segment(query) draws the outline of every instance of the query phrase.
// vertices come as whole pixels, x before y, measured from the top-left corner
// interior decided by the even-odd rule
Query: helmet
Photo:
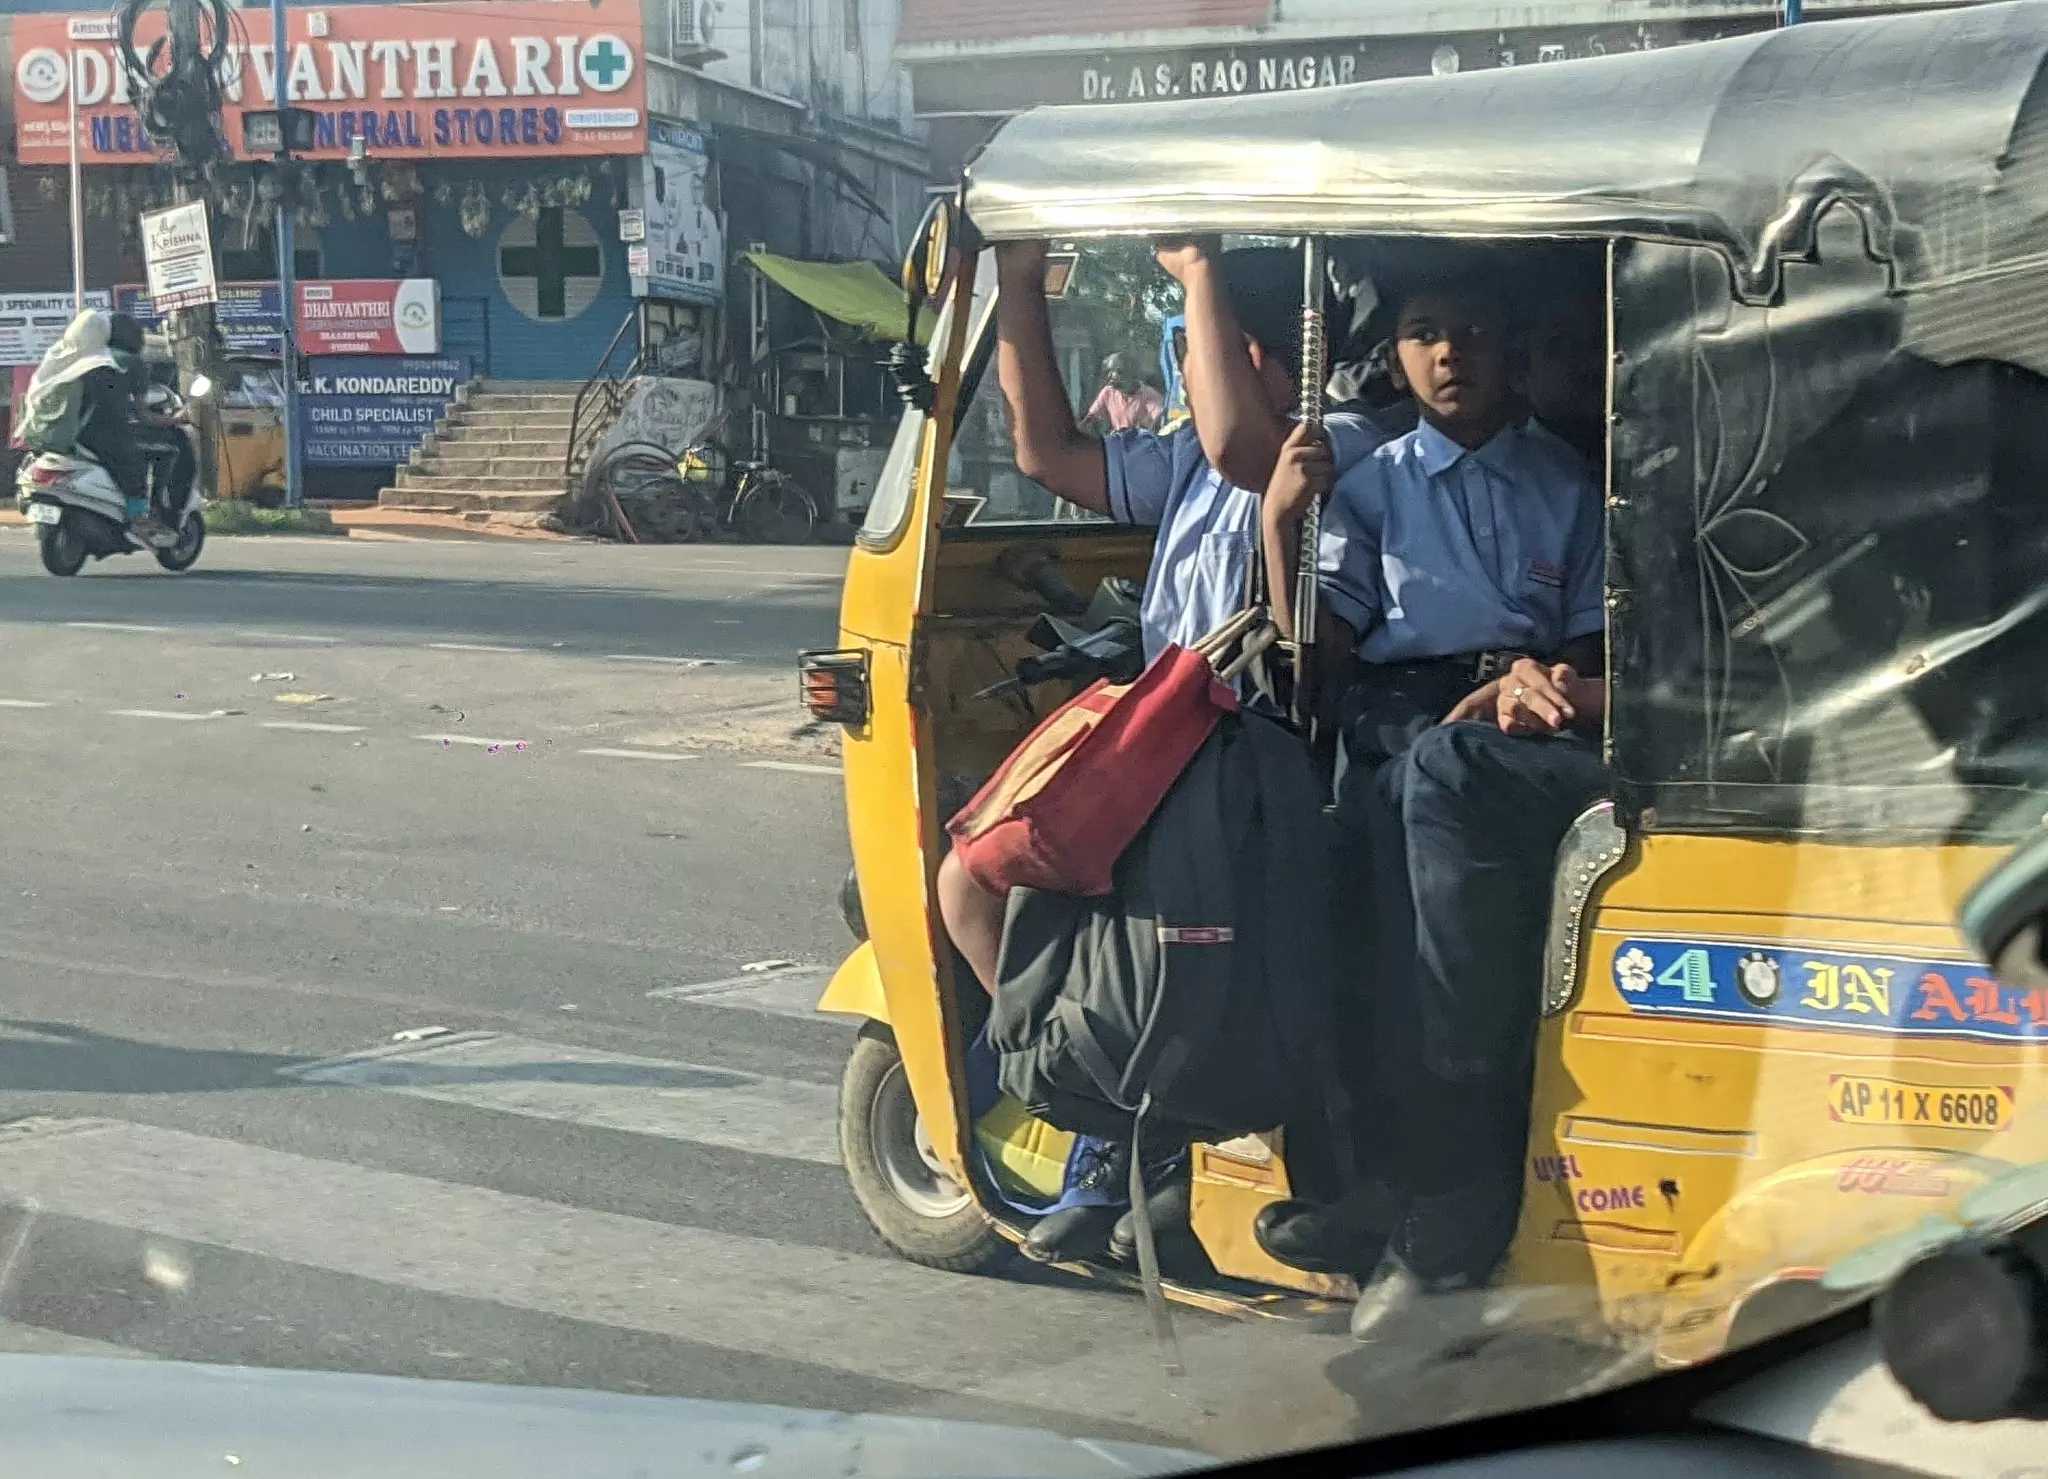
[[[140,354],[144,346],[144,332],[139,322],[126,312],[116,311],[109,314],[108,344],[111,349],[130,354]]]

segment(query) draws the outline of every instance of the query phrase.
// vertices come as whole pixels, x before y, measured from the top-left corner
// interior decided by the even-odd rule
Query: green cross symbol
[[[628,69],[631,64],[630,56],[614,47],[609,38],[604,38],[585,52],[582,61],[582,71],[594,78],[596,84],[602,91],[610,88],[616,75]]]
[[[565,242],[563,209],[554,207],[543,208],[535,225],[534,246],[503,246],[500,252],[500,272],[504,277],[532,277],[536,282],[537,318],[566,318],[566,282],[570,276],[601,277],[603,269],[599,247],[568,247]]]

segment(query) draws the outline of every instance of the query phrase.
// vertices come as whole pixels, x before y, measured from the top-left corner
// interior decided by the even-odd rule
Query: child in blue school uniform
[[[1245,607],[1258,550],[1260,498],[1294,423],[1300,388],[1301,258],[1286,248],[1223,252],[1207,241],[1159,243],[1156,258],[1184,289],[1185,351],[1180,368],[1192,419],[1166,431],[1125,430],[1098,440],[1079,430],[1058,366],[1044,293],[1045,243],[1013,243],[998,249],[998,374],[1009,409],[1019,471],[1063,499],[1120,522],[1158,531],[1139,613],[1147,661],[1170,644],[1191,645]],[[1057,1212],[1041,1221],[1025,1245],[1027,1255],[1050,1261],[1095,1256],[1106,1248],[1122,1211],[1122,1147],[1091,1142],[1077,1158],[1094,1167]],[[947,932],[985,989],[995,989],[1006,900],[978,885],[950,854],[940,863],[936,891]],[[1368,454],[1383,436],[1364,414],[1329,416],[1319,442],[1333,468],[1348,467]],[[1173,1179],[1151,1206],[1155,1224],[1166,1229],[1186,1222],[1185,1179]]]
[[[1599,490],[1582,455],[1528,415],[1516,383],[1519,351],[1499,282],[1476,274],[1413,288],[1399,302],[1393,329],[1392,375],[1417,403],[1418,423],[1339,475],[1326,447],[1298,430],[1283,451],[1263,508],[1268,564],[1274,575],[1291,564],[1308,500],[1327,497],[1320,554],[1324,595],[1318,644],[1356,659],[1341,708],[1348,776],[1369,772],[1439,721],[1490,715],[1500,676],[1518,657],[1536,657],[1594,675],[1602,668],[1604,525]],[[1291,586],[1273,581],[1282,626],[1291,624]]]
[[[1497,1153],[1527,1116],[1509,1041],[1521,996],[1534,1003],[1539,984],[1519,954],[1541,929],[1520,924],[1524,874],[1546,881],[1553,813],[1568,819],[1602,785],[1597,746],[1570,731],[1596,726],[1604,705],[1603,506],[1586,457],[1533,415],[1517,381],[1519,349],[1498,282],[1469,276],[1412,289],[1400,303],[1394,331],[1394,372],[1416,399],[1419,423],[1338,478],[1305,436],[1291,439],[1269,487],[1265,510],[1268,567],[1291,560],[1307,500],[1328,495],[1321,641],[1354,653],[1359,667],[1343,704],[1346,768],[1338,783],[1337,823],[1347,898],[1372,897],[1374,908],[1339,911],[1354,927],[1371,922],[1344,953],[1378,963],[1348,1005],[1363,1072],[1361,1143],[1374,1148],[1363,1187],[1333,1208],[1283,1202],[1263,1213],[1254,1231],[1268,1254],[1294,1267],[1366,1275],[1398,1231],[1401,1259],[1483,1281],[1510,1228],[1519,1186]],[[1413,758],[1432,758],[1424,776],[1458,792],[1423,808]],[[1416,1105],[1436,1106],[1453,1134],[1418,1128]],[[1454,751],[1465,767],[1452,777],[1439,751]]]

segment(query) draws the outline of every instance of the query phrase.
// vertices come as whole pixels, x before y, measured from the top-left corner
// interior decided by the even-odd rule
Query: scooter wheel
[[[68,519],[55,525],[42,525],[37,528],[40,555],[43,566],[50,574],[61,577],[75,576],[86,562],[88,551],[83,539]]]
[[[171,546],[153,551],[158,562],[166,571],[181,572],[190,568],[197,560],[204,546],[206,534],[203,516],[195,510],[181,526],[177,542]]]

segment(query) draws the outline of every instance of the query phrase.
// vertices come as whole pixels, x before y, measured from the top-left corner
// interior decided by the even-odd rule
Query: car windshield
[[[305,1467],[307,1445],[392,1473],[478,1435],[535,1464],[617,1450],[623,1465],[1094,1478],[1189,1470],[1538,1409],[1692,1370],[1864,1305],[1925,1251],[2040,1215],[2048,1154],[2048,987],[1994,974],[1956,926],[1962,900],[2047,814],[2048,331],[2038,9],[1874,4],[1845,20],[1682,4],[1621,26],[1574,8],[1152,2],[1135,15],[924,0],[467,0],[279,5],[147,0],[108,15],[33,0],[0,7],[10,100],[0,182],[0,337],[11,501],[0,513],[0,811],[0,1387],[53,1455],[212,1443],[228,1468]],[[1593,97],[1656,133],[1581,147]],[[1829,90],[1862,67],[1885,120],[1872,123]],[[138,343],[159,361],[156,398],[110,353]]]

